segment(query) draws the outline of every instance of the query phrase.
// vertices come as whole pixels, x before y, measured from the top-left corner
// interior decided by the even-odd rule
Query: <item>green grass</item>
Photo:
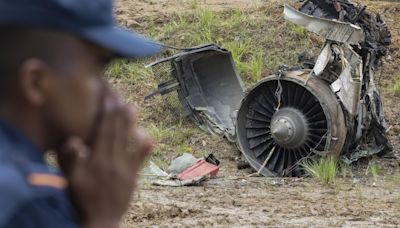
[[[382,167],[374,161],[372,161],[374,160],[370,161],[366,170],[365,176],[366,175],[371,175],[373,177],[374,181],[378,181],[378,179],[382,171]]]
[[[154,81],[153,76],[151,69],[145,68],[144,62],[133,61],[123,60],[115,60],[111,63],[110,63],[106,71],[106,75],[111,79],[125,80],[125,82],[136,83],[141,83],[141,86],[149,87],[152,86]]]
[[[256,81],[259,81],[262,77],[264,65],[264,56],[261,52],[252,56],[248,65],[249,67],[249,71],[252,79]]]
[[[188,143],[190,138],[196,132],[189,128],[185,128],[180,124],[174,127],[162,126],[156,126],[155,124],[151,124],[147,127],[147,131],[158,143],[159,147],[155,150],[155,154],[162,153],[170,150],[174,151],[179,155],[185,153],[189,153],[193,152],[192,149]]]
[[[392,88],[395,94],[400,95],[400,76],[398,77],[397,78],[393,86],[393,88]]]
[[[155,124],[150,124],[145,127],[147,132],[157,143],[157,144],[153,152],[153,157],[152,159],[157,165],[163,169],[167,167],[167,161],[172,159],[185,153],[194,154],[199,157],[204,155],[203,151],[199,150],[195,152],[191,143],[191,139],[194,135],[199,133],[200,130],[193,126],[189,126],[182,122],[177,122],[172,126],[164,124],[157,125]]]
[[[164,24],[157,24],[151,19],[143,32],[150,32],[150,35],[167,44],[179,47],[188,47],[213,42],[231,51],[238,70],[246,85],[251,85],[266,75],[274,73],[278,66],[284,64],[292,66],[297,64],[297,54],[310,49],[317,50],[319,47],[312,44],[310,33],[303,28],[290,23],[286,23],[281,16],[282,12],[282,7],[275,3],[267,3],[264,7],[254,11],[243,11],[239,9],[235,9],[218,12],[211,9],[195,7],[196,10],[186,13],[176,14],[171,16],[166,19]]]
[[[318,159],[314,160],[308,161],[302,164],[302,166],[307,176],[314,178],[321,182],[325,184],[330,184],[334,183],[335,180],[337,175],[338,167],[337,163],[337,159],[336,159],[332,157],[328,156],[326,157],[322,157]]]
[[[308,36],[308,32],[309,33],[304,27],[296,25],[297,24],[288,23],[288,29],[291,30],[292,33],[296,36],[300,38],[304,38],[305,40]]]

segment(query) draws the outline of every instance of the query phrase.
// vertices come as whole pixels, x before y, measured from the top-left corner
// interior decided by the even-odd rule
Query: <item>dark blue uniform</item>
[[[0,227],[77,227],[76,217],[65,190],[67,182],[58,171],[49,168],[44,162],[43,153],[15,128],[0,120]],[[139,58],[149,56],[160,51],[161,46],[149,41],[137,34],[117,27],[113,15],[112,0],[0,0],[0,25],[21,26],[31,28],[53,29],[68,32],[110,51],[116,56],[130,58]]]
[[[15,128],[0,120],[0,227],[47,227],[51,228],[60,227],[77,227],[76,217],[71,204],[65,190],[67,182],[57,170],[46,165],[43,157],[43,153]]]

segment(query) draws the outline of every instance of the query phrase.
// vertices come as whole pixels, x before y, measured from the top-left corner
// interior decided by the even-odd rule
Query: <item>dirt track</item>
[[[237,171],[234,160],[237,155],[236,149],[232,146],[227,146],[222,149],[217,146],[215,155],[221,160],[222,164],[218,179],[208,181],[201,187],[170,188],[150,186],[144,183],[139,192],[135,196],[130,210],[127,214],[123,223],[123,227],[152,226],[171,227],[208,227],[212,226],[229,227],[277,226],[282,227],[312,227],[400,227],[400,174],[389,175],[376,181],[367,178],[355,179],[342,179],[334,186],[324,186],[307,179],[253,178],[246,178],[248,171]],[[184,9],[190,10],[191,0],[177,0],[165,1],[141,0],[137,1],[119,0],[117,11],[120,23],[144,18],[148,16],[165,15]],[[383,89],[392,83],[395,75],[400,75],[400,38],[400,3],[370,2],[363,1],[373,8],[383,12],[389,26],[392,30],[394,44],[379,83]],[[399,98],[389,91],[384,91],[383,96],[388,120],[393,127],[390,134],[395,147],[395,156],[399,156],[400,136],[400,115],[397,106]],[[232,7],[247,8],[261,5],[266,1],[232,0],[200,0],[201,5],[207,5],[217,10],[221,10]],[[380,159],[380,161],[389,173],[398,173],[399,159]],[[217,139],[215,143],[219,144],[224,143]]]
[[[145,187],[137,197],[138,202],[133,203],[125,222],[125,227],[130,227],[134,224],[140,226],[169,226],[200,227],[221,226],[225,227],[256,226],[270,226],[291,227],[296,226],[307,227],[311,226],[320,227],[374,227],[378,226],[393,227],[399,227],[399,205],[395,205],[399,197],[399,186],[385,187],[381,186],[377,187],[347,183],[338,184],[334,187],[328,187],[300,179],[274,179],[258,178],[231,180],[224,178],[209,181],[204,187],[172,188]]]

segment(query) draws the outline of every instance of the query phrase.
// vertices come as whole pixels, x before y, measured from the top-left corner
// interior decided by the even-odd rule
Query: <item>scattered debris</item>
[[[357,161],[362,158],[369,157],[370,157],[377,154],[385,150],[384,145],[379,145],[381,146],[377,146],[368,150],[357,149],[352,153],[348,153],[347,155],[343,155],[340,160],[347,164],[350,164]]]
[[[170,175],[164,171],[155,164],[154,162],[150,161],[149,160],[149,165],[143,169],[142,174],[150,178],[168,177]]]
[[[205,176],[201,176],[189,180],[185,180],[171,179],[164,179],[152,180],[151,182],[153,185],[160,186],[179,187],[188,186],[199,186],[206,178]]]
[[[336,58],[338,61],[332,61],[326,67],[325,73],[320,74],[322,79],[332,83],[332,88],[341,100],[349,114],[346,118],[346,124],[348,127],[347,141],[343,160],[354,162],[363,157],[374,155],[383,155],[387,152],[392,150],[391,144],[388,140],[386,134],[388,126],[385,120],[384,111],[380,95],[374,80],[374,75],[383,65],[383,57],[388,55],[389,49],[391,42],[391,34],[385,22],[380,14],[373,15],[368,11],[366,6],[356,5],[347,0],[336,1],[324,0],[308,0],[301,6],[300,11],[306,14],[327,19],[336,20],[346,23],[350,23],[362,29],[365,38],[355,45],[340,47],[342,50],[338,50],[336,46],[331,46],[334,53],[331,58]],[[340,59],[347,60],[348,64],[341,75],[338,70],[342,69]],[[340,58],[342,51],[344,51],[345,58]],[[337,79],[330,75],[340,75]],[[351,74],[351,76],[345,76],[345,74]],[[327,45],[330,43],[328,38]],[[332,82],[332,79],[337,81]]]
[[[220,161],[212,154],[209,154],[208,158],[207,156],[205,160],[209,163],[214,164],[212,165],[218,166],[220,165]]]
[[[197,163],[198,159],[193,156],[192,154],[184,153],[183,155],[179,157],[172,161],[170,165],[167,169],[167,171],[170,175],[174,176],[180,173],[181,173],[190,167]]]
[[[299,176],[303,173],[300,167],[301,163],[316,156],[332,155],[337,157],[341,155],[344,160],[350,163],[367,156],[382,155],[393,148],[386,135],[387,128],[382,103],[378,89],[374,81],[374,73],[382,65],[382,58],[388,54],[388,48],[391,43],[391,34],[380,14],[374,16],[363,6],[357,6],[346,0],[308,0],[297,10],[285,4],[284,11],[285,19],[325,38],[325,43],[318,56],[310,56],[307,52],[298,57],[302,62],[302,67],[291,68],[286,66],[280,67],[276,73],[263,79],[245,93],[229,51],[212,44],[185,49],[176,55],[158,61],[150,65],[156,73],[156,77],[165,78],[165,71],[156,70],[168,66],[168,80],[161,81],[158,90],[147,97],[148,99],[157,94],[165,95],[176,90],[179,100],[185,111],[198,126],[209,132],[226,136],[229,141],[236,142],[251,167],[264,176]]]
[[[200,176],[201,177],[207,176],[208,174],[212,178],[216,177],[217,173],[218,173],[219,167],[204,160],[199,160],[196,164],[190,167],[181,173],[177,175],[177,178],[181,180],[190,180]]]
[[[142,176],[146,177],[153,185],[178,187],[183,186],[193,186],[200,185],[201,183],[209,178],[215,178],[219,170],[219,162],[211,153],[207,158],[203,159],[197,159],[192,155],[186,153],[172,161],[170,166],[168,169],[169,173],[165,172],[151,161],[147,167],[143,169]]]

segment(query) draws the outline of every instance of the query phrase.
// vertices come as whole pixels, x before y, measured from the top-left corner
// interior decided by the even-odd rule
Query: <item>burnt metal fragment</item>
[[[295,71],[288,69],[281,69],[274,75],[266,77],[250,90],[243,100],[239,110],[236,126],[238,146],[252,167],[264,176],[299,176],[302,172],[300,166],[301,162],[316,155],[342,156],[343,160],[350,163],[364,156],[380,155],[392,149],[385,133],[386,127],[381,99],[374,81],[374,72],[379,66],[388,44],[386,26],[375,29],[378,25],[364,19],[372,16],[362,7],[358,8],[346,1],[309,1],[305,2],[299,11],[286,5],[284,11],[285,19],[301,26],[325,38],[325,43],[319,54],[311,64],[313,58],[301,57],[309,63],[303,65],[311,67]],[[376,36],[378,29],[382,36]]]
[[[171,84],[173,88],[177,89],[179,100],[188,116],[199,126],[203,129],[214,134],[225,135],[227,139],[233,142],[235,141],[235,127],[234,122],[239,105],[244,93],[243,83],[237,73],[236,68],[231,55],[229,51],[221,48],[214,44],[209,44],[183,50],[182,52],[149,65],[154,68],[158,67],[162,64],[170,64],[171,68],[171,74],[167,82],[160,83],[158,91],[146,97],[149,98],[156,94],[166,94],[164,91],[170,92]]]
[[[339,75],[337,70],[341,68],[339,61],[331,61],[326,68],[321,78],[328,81],[333,82],[332,87],[341,99],[344,104],[348,103],[350,97],[358,97],[350,104],[354,107],[344,110],[352,114],[347,117],[347,123],[349,131],[349,135],[354,135],[353,139],[348,139],[343,160],[349,163],[358,160],[359,158],[369,156],[375,154],[382,154],[393,149],[386,136],[386,132],[387,124],[385,120],[383,107],[380,95],[377,87],[374,81],[374,73],[381,67],[383,67],[383,57],[388,54],[391,41],[391,33],[380,14],[374,15],[368,11],[367,6],[356,5],[347,0],[339,0],[335,1],[329,0],[308,0],[301,6],[300,11],[309,15],[324,18],[350,23],[360,27],[364,33],[365,39],[357,45],[353,45],[344,49],[345,59],[349,60],[348,70],[353,70],[358,69],[356,74],[352,73],[352,80],[347,80],[343,75],[339,76],[339,80],[334,83],[335,78],[331,75]],[[343,87],[358,88],[359,94],[349,93],[343,92]],[[339,47],[334,45],[335,58],[341,59]],[[336,4],[340,5],[340,11],[333,6]]]
[[[374,15],[368,11],[366,6],[358,6],[347,0],[339,0],[335,1],[329,0],[308,0],[300,7],[299,11],[309,15],[321,18],[336,20],[353,24],[359,26],[363,31],[366,39],[359,43],[361,48],[356,49],[357,51],[363,58],[365,65],[376,67],[382,66],[382,58],[388,54],[390,43],[391,45],[391,33],[380,14]],[[340,4],[340,9],[339,11],[335,8],[335,4]],[[368,55],[370,55],[369,60],[367,60]]]

